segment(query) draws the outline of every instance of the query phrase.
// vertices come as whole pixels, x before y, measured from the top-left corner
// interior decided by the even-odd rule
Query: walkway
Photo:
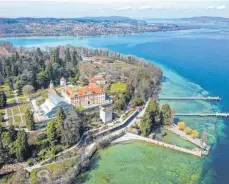
[[[110,136],[113,135],[113,136],[120,133],[120,132],[125,130],[125,128],[127,125],[135,123],[136,117],[139,113],[144,114],[146,108],[149,102],[150,101],[148,101],[145,106],[145,107],[140,113],[137,110],[132,113],[129,117],[125,119],[125,121],[120,123],[116,125],[101,131],[97,132],[96,130],[100,130],[98,129],[89,131],[84,133],[81,137],[77,144],[68,149],[67,149],[62,152],[58,153],[55,157],[59,156],[76,148],[80,146],[84,143],[86,137],[91,133],[95,131],[96,133],[93,135],[92,135],[95,140],[101,140]],[[47,162],[51,161],[52,158],[50,158],[30,167],[24,168],[29,172],[30,172],[34,169],[39,168]]]
[[[203,149],[205,149],[209,150],[210,148],[210,147],[206,145],[206,144],[201,141],[201,139],[197,138],[193,138],[190,136],[186,134],[182,131],[178,129],[178,127],[174,124],[169,127],[167,129],[178,135],[182,138],[186,139],[187,140],[194,144]]]
[[[229,113],[176,113],[175,116],[189,116],[204,117],[217,117],[221,118],[226,117],[224,118],[229,118]]]
[[[215,101],[219,101],[222,99],[219,97],[212,97],[208,96],[210,97],[159,97],[158,100],[210,100]]]
[[[9,119],[8,114],[7,108],[6,110],[5,108],[5,113],[4,118],[6,121],[5,122],[5,126],[8,127],[9,126],[8,117]]]
[[[112,142],[115,143],[124,142],[130,140],[139,140],[143,141],[160,146],[168,148],[185,153],[186,153],[201,157],[203,154],[201,150],[196,149],[190,150],[185,148],[170,144],[159,141],[152,139],[147,138],[137,135],[129,133],[126,133],[124,136]]]

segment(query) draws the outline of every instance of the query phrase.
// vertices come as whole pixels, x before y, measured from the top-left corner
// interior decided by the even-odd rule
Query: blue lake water
[[[19,38],[0,38],[0,40],[8,41],[18,46],[27,46],[25,47],[37,46],[41,47],[63,45],[69,44],[79,46],[86,46],[100,48],[107,48],[111,50],[127,54],[132,54],[149,60],[159,65],[163,70],[166,79],[163,83],[162,89],[160,93],[161,96],[199,96],[203,95],[220,96],[223,100],[217,103],[203,102],[169,102],[172,107],[178,112],[216,112],[220,111],[229,112],[229,26],[224,25],[210,26],[206,25],[202,29],[196,30],[190,30],[175,32],[162,32],[120,36],[86,37],[88,38],[64,37],[41,37]],[[201,132],[205,129],[208,133],[208,142],[213,145],[211,153],[207,158],[203,159],[203,165],[200,178],[198,183],[210,183],[229,184],[229,120],[225,119],[207,118],[181,118],[192,128],[196,128]]]

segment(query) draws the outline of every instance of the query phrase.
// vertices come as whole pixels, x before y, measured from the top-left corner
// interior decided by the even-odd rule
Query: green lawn
[[[19,103],[26,103],[27,101],[27,97],[26,97],[22,96],[24,97],[19,97],[18,100]]]
[[[14,116],[15,124],[18,125],[22,124],[21,119],[21,117],[19,116]]]
[[[15,104],[15,99],[10,99],[7,103],[8,105]]]
[[[13,125],[13,118],[11,117],[8,119],[9,125]]]
[[[25,124],[26,122],[25,116],[22,116],[22,118],[24,122]]]
[[[1,124],[0,122],[1,126],[5,127],[6,126],[5,122],[1,122]]]
[[[5,114],[5,109],[0,109],[0,114],[1,112],[2,116]]]
[[[110,92],[113,93],[120,93],[121,91],[121,93],[126,91],[127,87],[127,84],[125,83],[113,83],[110,88]]]
[[[113,64],[114,67],[118,67],[122,68],[127,67],[130,65],[124,62],[116,62],[114,63]]]
[[[44,170],[48,170],[50,172],[51,178],[56,179],[62,176],[68,169],[72,167],[77,163],[77,159],[75,158],[71,158],[71,159],[63,161],[63,162],[54,163],[46,166],[41,167],[37,169],[34,169],[30,174],[30,178],[31,184],[38,184],[39,182],[38,178],[36,177],[36,173],[39,171]]]
[[[29,103],[25,104],[22,104],[18,107],[20,107],[21,113],[25,113],[27,109],[31,109],[31,107]]]
[[[20,113],[18,107],[19,106],[16,106],[12,107],[12,109],[15,116],[17,114]]]
[[[12,116],[12,114],[10,109],[7,109],[8,116]]]
[[[80,111],[84,110],[84,107],[82,106],[78,106],[80,107],[76,107],[76,110]]]
[[[6,84],[2,85],[1,84],[0,89],[3,90],[9,91],[9,86]]]
[[[42,97],[42,99],[37,100],[36,103],[38,106],[44,103],[46,99]]]

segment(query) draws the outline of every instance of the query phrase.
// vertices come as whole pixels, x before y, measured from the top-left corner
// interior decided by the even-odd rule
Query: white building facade
[[[60,80],[60,86],[66,86],[67,84],[67,82],[65,78],[63,76]]]
[[[103,107],[100,107],[100,119],[101,119],[103,123],[108,123],[112,121],[113,117],[113,112],[109,110],[107,110]]]

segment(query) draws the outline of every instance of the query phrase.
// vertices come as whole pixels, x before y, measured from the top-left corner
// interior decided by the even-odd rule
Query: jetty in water
[[[208,152],[197,149],[189,149],[181,147],[176,145],[170,144],[153,139],[148,138],[140,136],[135,134],[129,133],[127,132],[125,135],[118,139],[112,142],[112,143],[116,143],[125,142],[129,140],[139,140],[143,141],[156,145],[163,147],[168,148],[181,152],[197,156],[202,157],[202,156],[206,156],[208,153]]]
[[[204,117],[212,117],[225,118],[229,118],[229,113],[176,113],[175,116],[189,116]]]
[[[199,100],[214,101],[219,101],[222,99],[219,97],[213,97],[210,96],[206,97],[159,97],[158,100],[171,100],[175,101],[176,100]]]

